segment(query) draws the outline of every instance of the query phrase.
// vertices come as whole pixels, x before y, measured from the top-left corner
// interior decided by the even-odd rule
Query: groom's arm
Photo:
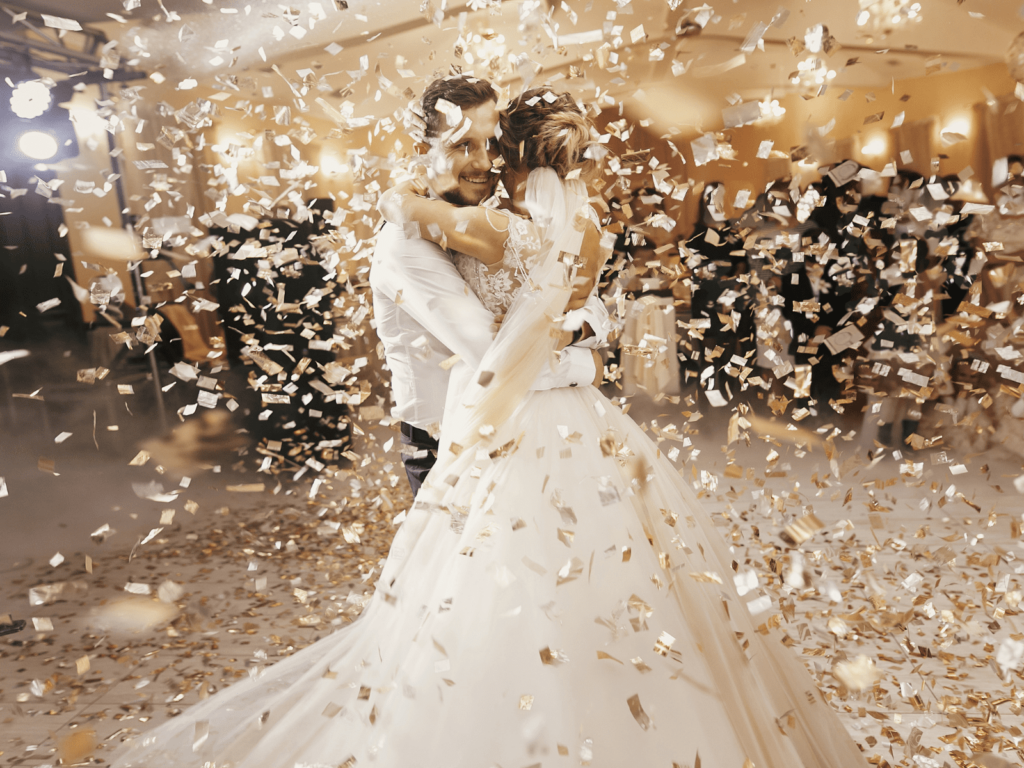
[[[443,345],[474,369],[478,368],[494,337],[494,318],[469,288],[445,251],[435,244],[424,239],[405,239],[398,231],[388,233],[382,232],[374,258],[376,269],[383,270],[375,284],[376,288],[386,291],[389,298]],[[590,349],[570,348],[564,351],[554,369],[542,371],[532,389],[548,389],[589,384],[595,379],[598,370]]]
[[[405,238],[401,232],[389,225],[380,233],[374,257],[374,267],[378,274],[374,287],[384,291],[402,312],[406,313],[449,351],[457,355],[471,367],[476,369],[494,338],[494,318],[468,287],[446,253],[435,244],[421,238]]]

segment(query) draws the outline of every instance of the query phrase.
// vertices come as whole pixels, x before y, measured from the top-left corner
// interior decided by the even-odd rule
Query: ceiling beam
[[[24,52],[29,52],[33,50],[48,53],[68,59],[95,66],[99,66],[99,59],[94,55],[54,44],[38,40],[33,40],[24,36],[0,31],[0,47],[16,48]]]
[[[23,35],[14,30],[18,28],[12,19],[20,13],[26,13],[35,20],[42,21],[39,13],[0,1],[0,8],[11,17],[10,26],[0,32],[0,60],[13,66],[27,65],[29,69],[35,68],[72,75],[81,73],[84,67],[89,77],[84,78],[90,82],[109,81],[121,82],[146,78],[146,73],[120,67],[113,71],[112,77],[101,77],[101,62],[96,53],[97,49],[108,41],[104,32],[86,27],[72,34],[85,45],[83,51],[69,46],[60,38],[54,38],[36,25],[23,19],[19,22],[26,31]]]

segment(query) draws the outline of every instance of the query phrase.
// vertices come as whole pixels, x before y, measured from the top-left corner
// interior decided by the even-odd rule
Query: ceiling
[[[428,12],[421,13],[421,0],[293,0],[127,0],[90,0],[72,5],[63,0],[19,0],[24,7],[77,19],[118,40],[122,57],[139,60],[135,68],[163,73],[171,87],[190,80],[208,84],[218,77],[248,73],[283,85],[282,76],[298,83],[306,69],[331,87],[308,97],[343,95],[367,113],[386,114],[407,101],[402,91],[420,92],[424,83],[456,61],[465,69],[474,68],[454,53],[458,41],[483,32],[503,36],[505,72],[494,79],[519,87],[524,81],[579,74],[568,83],[592,98],[607,91],[638,114],[671,125],[694,124],[719,113],[728,94],[751,98],[791,91],[790,75],[809,53],[794,55],[788,42],[816,24],[826,24],[839,46],[825,59],[839,87],[879,87],[903,78],[918,77],[941,65],[947,72],[999,62],[1024,24],[1019,1],[921,0],[921,19],[884,38],[868,39],[857,23],[859,0],[724,0],[705,7],[691,0],[449,0],[445,13],[427,18],[443,1],[430,0]],[[709,18],[698,36],[680,39],[675,32],[679,19],[701,20],[701,7]],[[604,42],[626,67],[598,67],[594,54]],[[740,48],[759,24],[769,24],[758,46],[745,52]],[[591,43],[573,41],[581,33],[590,33]],[[517,68],[508,63],[509,54],[522,57]],[[482,45],[470,43],[465,48],[479,53]]]
[[[148,7],[153,10],[158,10],[158,4],[153,0],[143,0],[140,8],[131,12],[126,12],[124,0],[86,0],[76,3],[71,3],[66,0],[13,0],[9,3],[4,1],[3,5],[17,9],[23,9],[65,18],[71,18],[83,24],[109,20],[108,13],[119,15],[138,14]],[[208,12],[212,7],[201,0],[170,0],[164,4],[169,8],[182,12],[197,13]]]

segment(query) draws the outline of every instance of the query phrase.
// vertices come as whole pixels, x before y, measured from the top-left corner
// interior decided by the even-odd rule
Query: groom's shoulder
[[[377,236],[374,251],[374,259],[379,260],[388,260],[405,256],[416,257],[435,257],[448,258],[447,253],[436,244],[429,240],[409,234],[401,227],[388,223],[383,226]]]

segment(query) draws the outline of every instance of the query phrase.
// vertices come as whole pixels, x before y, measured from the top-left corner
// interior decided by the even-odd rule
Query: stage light
[[[77,155],[79,151],[78,140],[66,104],[74,97],[74,81],[67,80],[56,82],[44,77],[13,82],[8,78],[0,89],[0,157],[7,162],[29,168],[40,162],[51,164]]]
[[[14,89],[10,98],[10,106],[15,115],[24,119],[33,119],[45,113],[50,107],[52,98],[48,87],[41,82],[37,81],[26,81],[21,83]]]
[[[54,157],[60,148],[57,141],[52,135],[39,131],[27,131],[18,138],[18,148],[25,156],[35,160],[47,160]]]

